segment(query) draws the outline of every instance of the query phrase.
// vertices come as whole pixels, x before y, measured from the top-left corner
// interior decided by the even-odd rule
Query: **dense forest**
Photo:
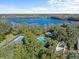
[[[77,24],[70,24],[72,25],[65,24],[53,26],[48,26],[46,30],[45,28],[39,26],[39,27],[34,25],[34,26],[29,27],[29,25],[27,23],[13,24],[8,23],[4,22],[0,22],[0,43],[6,40],[9,41],[7,40],[11,38],[6,39],[7,34],[9,36],[11,35],[16,36],[20,34],[21,34],[23,35],[25,39],[25,43],[23,44],[18,44],[15,46],[14,47],[10,46],[4,49],[1,49],[0,47],[0,59],[78,59],[79,57],[79,55],[77,51],[75,43],[76,45],[77,43],[78,38],[77,40],[78,36],[79,38],[79,32],[78,34],[79,30],[79,26],[77,22]],[[67,51],[63,52],[65,53],[59,54],[55,52],[56,51],[56,47],[58,42],[60,42],[63,41],[67,44]],[[45,36],[45,33],[49,31],[50,31],[52,30],[54,34],[54,38],[46,37]],[[37,35],[38,35],[45,37],[45,39],[46,39],[45,43],[42,43],[38,42]],[[44,46],[47,44],[50,46],[49,48]]]

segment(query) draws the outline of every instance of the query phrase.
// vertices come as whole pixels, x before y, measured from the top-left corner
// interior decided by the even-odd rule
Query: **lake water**
[[[57,19],[51,18],[36,18],[24,19],[18,19],[15,18],[11,19],[7,19],[6,18],[7,22],[12,23],[22,23],[35,24],[43,25],[46,24],[56,25],[63,24],[69,24],[74,23],[74,21],[64,20]]]

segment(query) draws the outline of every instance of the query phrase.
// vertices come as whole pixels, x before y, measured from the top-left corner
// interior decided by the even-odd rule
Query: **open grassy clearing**
[[[0,43],[0,47],[1,47],[6,44],[14,38],[17,37],[12,34],[8,34],[10,35],[6,35],[5,40]]]

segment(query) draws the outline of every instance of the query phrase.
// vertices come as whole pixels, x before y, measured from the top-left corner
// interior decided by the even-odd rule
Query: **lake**
[[[51,18],[35,18],[25,19],[13,18],[9,18],[11,19],[7,19],[6,18],[7,22],[12,23],[22,23],[35,24],[43,25],[47,24],[50,25],[48,24],[53,25],[66,24],[70,24],[75,22],[73,21],[67,20],[63,20]]]

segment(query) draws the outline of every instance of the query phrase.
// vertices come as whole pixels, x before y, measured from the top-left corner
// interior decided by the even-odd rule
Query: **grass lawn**
[[[14,38],[17,37],[12,34],[9,34],[8,36],[7,34],[5,40],[0,43],[0,47],[1,47],[6,44]]]
[[[14,36],[13,34],[9,34],[8,36],[7,34],[5,40],[0,43],[0,49],[3,45],[8,44],[8,42],[9,42],[18,35]],[[0,59],[5,59],[2,57],[0,57]]]
[[[0,43],[0,48],[4,45],[8,43],[10,41],[18,35],[14,36],[13,34],[9,34],[8,36],[7,34],[5,40]],[[5,59],[2,57],[0,57],[0,59]]]
[[[5,59],[2,57],[0,57],[0,59]]]

